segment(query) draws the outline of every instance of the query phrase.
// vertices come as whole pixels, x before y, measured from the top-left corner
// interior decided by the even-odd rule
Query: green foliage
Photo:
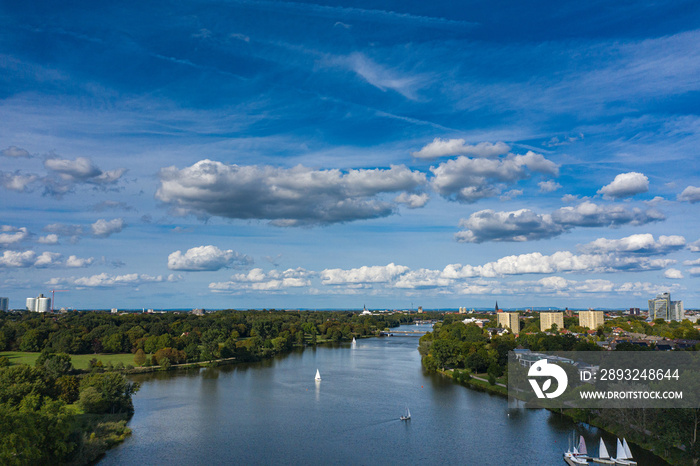
[[[83,378],[80,385],[80,406],[88,413],[93,413],[97,414],[104,413],[133,413],[133,405],[130,397],[139,389],[139,384],[130,382],[126,379],[124,375],[116,372],[98,373],[91,374]]]

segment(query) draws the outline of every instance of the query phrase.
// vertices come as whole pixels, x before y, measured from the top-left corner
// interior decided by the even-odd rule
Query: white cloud
[[[422,148],[418,151],[412,153],[413,157],[424,159],[429,159],[447,156],[464,155],[474,157],[483,157],[488,158],[495,157],[506,154],[510,151],[510,146],[502,142],[498,142],[494,144],[487,142],[482,142],[475,145],[466,144],[465,139],[445,139],[435,138],[433,141]]]
[[[693,260],[689,260],[683,261],[683,265],[687,266],[691,266],[700,265],[700,259],[697,259]]]
[[[461,219],[459,226],[466,229],[457,233],[454,238],[459,242],[468,242],[479,243],[487,241],[527,241],[545,239],[555,237],[575,227],[616,227],[624,225],[640,225],[665,219],[661,213],[653,209],[641,210],[637,208],[627,209],[622,206],[601,206],[586,201],[574,207],[564,207],[559,209],[551,214],[538,214],[528,209],[522,209],[515,211],[503,211],[497,212],[489,209],[476,212],[470,215],[469,219]]]
[[[58,235],[54,234],[50,234],[43,236],[39,237],[38,242],[38,243],[43,244],[58,244]]]
[[[87,258],[79,258],[74,255],[70,255],[66,261],[65,264],[66,267],[75,268],[79,268],[86,267],[92,265],[95,261],[93,257]]]
[[[692,204],[700,202],[700,187],[688,186],[677,196],[677,201],[683,201],[688,202]]]
[[[688,273],[693,276],[699,276],[700,274],[700,267],[694,267],[689,269],[688,268]]]
[[[308,287],[312,284],[308,278],[315,274],[302,268],[290,269],[282,271],[272,270],[266,273],[261,268],[255,268],[246,273],[236,274],[232,276],[230,281],[224,282],[214,282],[209,284],[209,289],[213,292],[240,291],[264,291],[268,292],[283,291],[289,288],[299,288]]]
[[[78,157],[73,160],[67,159],[63,159],[55,155],[51,155],[45,159],[44,164],[45,168],[54,174],[58,175],[58,180],[48,178],[44,180],[46,193],[51,195],[60,196],[68,192],[72,191],[75,185],[80,183],[89,184],[101,189],[104,189],[117,183],[127,170],[123,168],[107,171],[103,171],[92,162],[89,158],[83,157]]]
[[[62,255],[58,253],[47,252],[43,252],[38,256],[37,256],[35,261],[33,265],[40,268],[44,267],[48,267],[56,265],[59,265],[59,261]]]
[[[36,253],[33,251],[25,251],[21,252],[17,251],[4,251],[2,257],[0,257],[0,267],[15,268],[21,268],[33,266],[36,259]]]
[[[403,192],[398,196],[394,200],[394,202],[405,205],[411,209],[419,208],[425,206],[429,199],[429,195],[426,193],[415,194]]]
[[[0,186],[10,191],[23,192],[30,192],[32,189],[31,185],[40,178],[37,175],[29,174],[23,174],[19,171],[15,171],[14,173],[4,172],[0,171]]]
[[[17,244],[27,239],[30,235],[26,227],[22,227],[18,228],[8,225],[0,225],[0,247],[5,247]]]
[[[15,146],[11,146],[1,151],[0,150],[0,154],[7,157],[20,158],[27,158],[31,157],[30,153],[26,150]]]
[[[121,232],[126,225],[126,224],[123,218],[116,218],[108,221],[104,219],[100,219],[91,225],[91,229],[93,236],[102,238],[106,238],[115,233]]]
[[[543,181],[538,183],[539,189],[540,187],[540,192],[547,193],[555,191],[563,187],[562,186],[562,185],[552,180],[547,180],[549,181]]]
[[[502,188],[497,183],[514,183],[528,177],[530,172],[537,172],[558,175],[558,166],[540,154],[530,151],[524,155],[515,155],[511,154],[504,158],[498,159],[471,158],[463,156],[442,163],[429,169],[434,175],[431,181],[432,188],[441,195],[449,199],[467,203],[471,203],[486,197],[490,197],[500,194]]]
[[[239,265],[249,265],[254,261],[250,257],[232,250],[222,250],[215,246],[210,245],[188,249],[184,254],[179,250],[172,253],[168,256],[168,268],[172,270],[189,271],[214,271]]]
[[[637,194],[647,192],[649,188],[649,180],[644,174],[636,172],[630,172],[628,173],[618,174],[612,182],[599,190],[598,193],[603,194],[606,199],[617,199],[630,197]]]
[[[700,252],[700,240],[698,240],[696,241],[688,244],[688,249],[692,252]]]
[[[71,285],[76,287],[97,288],[112,288],[126,286],[134,287],[148,283],[157,283],[167,281],[173,281],[178,278],[171,275],[165,279],[162,275],[154,276],[135,273],[120,275],[114,275],[105,273],[101,273],[87,277],[72,277],[66,278],[62,277],[52,278],[46,282],[49,285]]]
[[[276,226],[294,226],[328,224],[389,216],[396,211],[396,204],[381,200],[378,196],[384,193],[411,192],[425,183],[425,175],[402,166],[392,166],[388,169],[360,170],[350,170],[345,173],[339,170],[314,170],[300,165],[289,169],[270,167],[227,165],[217,161],[203,160],[182,170],[172,167],[162,169],[160,173],[161,182],[156,194],[156,198],[172,206],[175,213],[180,215],[193,214],[201,217],[212,216],[243,219],[268,219]]]
[[[377,88],[383,91],[390,89],[395,91],[407,98],[413,100],[417,99],[417,90],[422,86],[426,79],[424,76],[411,76],[402,74],[400,71],[392,70],[382,65],[375,62],[362,53],[355,52],[345,56],[332,57],[326,60],[326,64],[337,65],[353,71],[368,83]]]
[[[328,285],[358,284],[379,283],[386,283],[391,281],[400,275],[408,271],[408,267],[391,263],[385,266],[363,266],[359,268],[347,269],[326,269],[319,273],[323,284]]]
[[[581,251],[588,252],[603,253],[610,252],[640,254],[664,254],[684,248],[686,244],[685,237],[673,235],[671,236],[660,235],[658,242],[656,242],[652,234],[637,234],[619,239],[613,239],[599,238],[594,241],[580,247]]]
[[[665,270],[664,275],[666,278],[673,279],[680,279],[684,278],[682,273],[680,270],[672,268],[668,268],[670,269]]]

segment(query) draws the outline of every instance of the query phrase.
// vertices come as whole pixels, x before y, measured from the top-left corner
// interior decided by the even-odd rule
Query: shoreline
[[[472,375],[470,379],[463,382],[456,381],[453,376],[453,369],[448,370],[439,370],[436,372],[443,376],[451,379],[455,383],[469,389],[474,389],[503,397],[508,399],[507,386],[498,382],[495,386],[490,385],[487,380]],[[619,437],[620,434],[608,426],[602,426],[595,423],[595,419],[592,421],[586,422],[579,419],[572,413],[567,410],[559,410],[547,408],[523,408],[526,409],[545,409],[551,412],[565,417],[577,424],[585,424],[596,428],[613,436]],[[680,463],[672,462],[674,458],[666,458],[658,455],[654,450],[652,445],[648,446],[637,442],[631,442],[643,450],[653,455],[665,464],[673,466],[678,466],[686,464],[685,462]],[[474,380],[478,381],[475,384]]]

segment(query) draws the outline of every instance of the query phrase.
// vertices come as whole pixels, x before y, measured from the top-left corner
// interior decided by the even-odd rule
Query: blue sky
[[[491,307],[497,299],[501,306],[645,307],[648,298],[668,290],[688,308],[700,306],[700,172],[698,152],[700,145],[700,5],[696,2],[527,2],[460,2],[380,2],[184,1],[95,4],[84,2],[4,2],[0,8],[0,293],[10,298],[10,307],[22,307],[26,297],[58,288],[56,307],[89,308],[402,308]]]

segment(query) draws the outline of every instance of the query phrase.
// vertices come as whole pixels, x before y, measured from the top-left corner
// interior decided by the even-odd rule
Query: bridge
[[[391,336],[395,335],[408,336],[421,336],[426,334],[428,332],[422,331],[395,331],[391,330],[393,331],[384,331],[380,332],[380,336]]]

